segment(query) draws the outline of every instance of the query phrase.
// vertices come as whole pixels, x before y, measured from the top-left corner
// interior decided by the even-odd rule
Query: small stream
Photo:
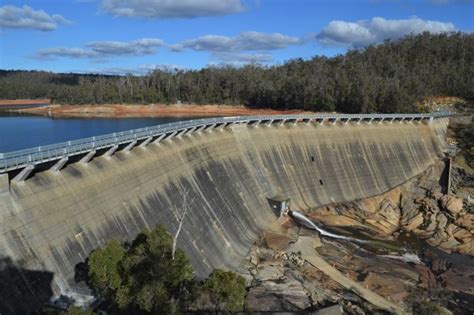
[[[408,263],[425,265],[431,269],[436,277],[441,276],[441,283],[437,284],[448,289],[452,297],[449,299],[448,308],[458,314],[474,314],[474,295],[471,290],[465,288],[462,284],[458,287],[456,287],[457,282],[470,281],[474,281],[474,257],[465,254],[453,253],[447,253],[426,243],[426,241],[412,234],[401,232],[396,240],[382,240],[371,237],[369,233],[361,229],[348,227],[342,228],[330,229],[326,227],[322,227],[307,217],[303,213],[296,211],[289,211],[288,213],[299,225],[316,231],[322,236],[332,239],[346,241],[356,246],[363,251],[379,257],[397,260]],[[445,283],[447,281],[451,283],[451,287]],[[439,270],[440,266],[444,266],[445,269]],[[450,281],[448,277],[454,277]]]
[[[335,239],[348,241],[361,247],[362,249],[380,257],[392,259],[401,260],[408,263],[423,264],[423,263],[419,256],[417,251],[408,249],[408,247],[404,245],[404,243],[398,240],[380,240],[372,238],[365,234],[359,233],[355,230],[349,231],[352,235],[350,236],[338,234],[334,232],[329,231],[325,228],[319,226],[314,222],[302,213],[297,211],[288,211],[289,216],[296,220],[299,224],[307,228],[318,231],[320,235]]]

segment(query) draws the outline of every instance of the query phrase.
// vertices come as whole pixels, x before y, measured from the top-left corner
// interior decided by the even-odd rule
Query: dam
[[[171,207],[182,202],[184,191],[189,191],[192,201],[177,245],[185,251],[199,276],[207,276],[214,268],[235,269],[264,228],[276,218],[268,201],[275,196],[287,196],[295,209],[306,209],[378,195],[420,174],[443,155],[449,113],[429,114],[346,115],[328,114],[213,118],[188,121],[101,136],[42,147],[0,154],[0,281],[9,284],[0,286],[0,314],[33,309],[49,299],[72,292],[77,285],[79,265],[85,261],[90,252],[113,238],[131,240],[144,229],[163,223],[171,234],[179,224]]]

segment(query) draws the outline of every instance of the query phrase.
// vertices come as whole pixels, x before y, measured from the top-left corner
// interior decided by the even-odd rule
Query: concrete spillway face
[[[303,123],[284,127],[255,128],[244,125],[236,125],[218,132],[209,132],[193,137],[185,137],[147,146],[147,150],[132,149],[129,153],[117,152],[109,158],[99,157],[92,159],[86,166],[82,163],[70,163],[55,174],[40,171],[20,185],[11,184],[10,193],[0,195],[0,252],[15,266],[25,271],[50,273],[43,283],[50,288],[51,296],[60,294],[75,286],[76,265],[85,261],[90,252],[112,238],[130,240],[146,228],[152,228],[157,224],[164,224],[170,233],[174,233],[179,224],[171,209],[182,201],[181,186],[189,189],[193,202],[184,221],[178,244],[187,254],[198,275],[205,276],[215,268],[233,269],[238,266],[250,247],[269,223],[277,219],[267,198],[280,194],[291,199],[292,207],[296,209],[312,208],[335,202],[343,202],[380,194],[423,172],[443,152],[446,122],[436,121],[431,124],[413,123],[334,125],[307,124]],[[18,276],[11,285],[27,295],[29,282]],[[0,294],[9,300],[9,305],[22,305],[23,301],[9,294],[15,290],[4,289]],[[282,202],[275,210],[280,213],[284,206]]]
[[[3,194],[8,194],[10,189],[10,185],[9,181],[8,174],[0,174],[0,194],[5,193]]]

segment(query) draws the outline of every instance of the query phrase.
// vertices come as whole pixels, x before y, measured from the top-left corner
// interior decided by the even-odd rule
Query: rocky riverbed
[[[248,285],[247,309],[253,312],[315,312],[325,309],[333,314],[413,313],[418,314],[472,314],[474,307],[474,214],[472,199],[462,188],[462,180],[452,188],[457,194],[443,194],[440,179],[446,164],[441,160],[422,175],[382,195],[348,203],[331,205],[306,212],[306,216],[319,226],[339,235],[347,235],[363,241],[356,242],[323,236],[298,224],[289,217],[280,218],[272,228],[265,232],[250,252],[240,271],[246,277]]]

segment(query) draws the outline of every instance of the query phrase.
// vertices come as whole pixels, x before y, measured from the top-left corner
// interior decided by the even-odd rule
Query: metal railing
[[[450,112],[437,112],[429,114],[322,114],[300,115],[274,115],[252,116],[222,117],[191,120],[182,121],[120,132],[65,142],[10,152],[4,153],[0,153],[0,173],[22,168],[29,165],[34,165],[56,160],[65,157],[73,156],[118,145],[174,132],[216,124],[239,123],[265,121],[292,120],[296,121],[303,120],[332,120],[337,121],[342,120],[346,121],[372,119],[384,121],[385,120],[397,120],[414,119],[423,120],[440,118],[449,116]]]

